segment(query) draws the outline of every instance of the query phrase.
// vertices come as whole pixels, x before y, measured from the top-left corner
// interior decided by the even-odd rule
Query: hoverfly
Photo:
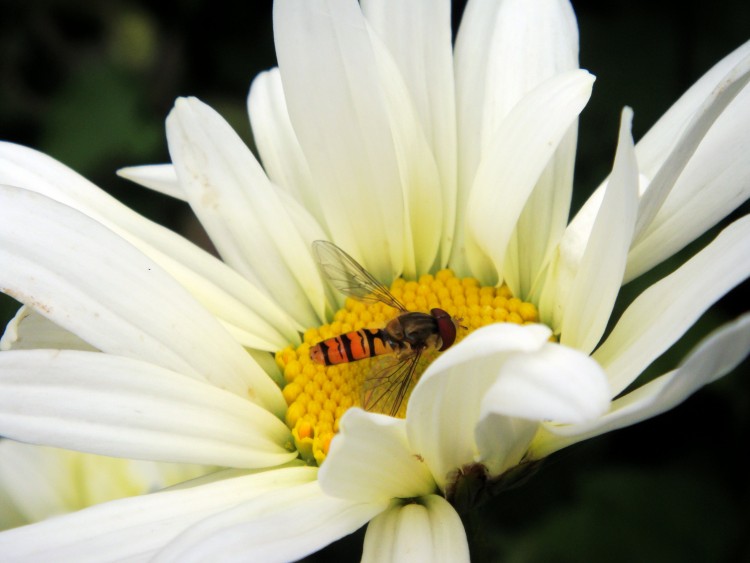
[[[395,416],[408,390],[418,363],[425,350],[432,349],[443,351],[455,342],[458,324],[444,309],[434,308],[428,313],[410,312],[386,287],[369,273],[347,253],[331,242],[319,240],[313,243],[313,250],[319,266],[332,285],[345,295],[367,303],[383,303],[400,311],[399,315],[388,322],[384,328],[373,329],[365,328],[323,340],[310,348],[310,357],[313,362],[324,365],[341,364],[380,356],[387,357],[384,366],[379,366],[366,378],[361,405],[367,410],[389,411],[390,416]]]

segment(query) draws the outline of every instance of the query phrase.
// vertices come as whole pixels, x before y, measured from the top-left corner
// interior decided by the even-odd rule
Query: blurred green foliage
[[[168,161],[162,123],[177,95],[196,95],[220,111],[252,146],[244,102],[252,76],[274,65],[270,0],[250,3],[197,0],[178,2],[55,0],[0,0],[0,138],[37,148],[61,160],[143,214],[203,242],[186,205],[133,186],[113,174],[119,166]],[[552,457],[531,482],[490,502],[466,520],[475,561],[538,562],[591,562],[750,561],[746,507],[750,505],[747,471],[742,452],[750,437],[750,380],[747,364],[664,417],[593,440]],[[581,29],[581,65],[597,75],[593,98],[581,117],[574,210],[606,175],[611,165],[621,107],[628,104],[635,109],[634,134],[638,139],[679,95],[717,60],[749,38],[750,3],[721,0],[708,6],[696,1],[659,0],[651,3],[574,1]],[[657,362],[650,375],[669,369],[708,331],[747,309],[747,284],[722,299],[681,342]],[[310,557],[309,561],[355,560],[361,551],[362,531]],[[715,235],[715,230],[653,273],[662,276]],[[648,277],[626,286],[619,311],[652,280]],[[18,305],[1,295],[0,320],[8,320]],[[732,217],[749,212],[747,205]]]

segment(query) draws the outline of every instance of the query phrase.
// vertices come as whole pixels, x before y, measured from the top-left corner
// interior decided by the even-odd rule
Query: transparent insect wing
[[[334,287],[345,295],[368,303],[381,302],[398,310],[406,311],[404,305],[390,293],[387,287],[376,279],[348,254],[330,241],[316,240],[312,246],[315,257],[322,271]]]
[[[399,359],[394,356],[383,357],[379,366],[373,370],[364,383],[362,393],[362,406],[366,411],[380,412],[392,416],[396,416],[402,403],[415,382],[413,375],[423,351],[419,350],[409,356]]]

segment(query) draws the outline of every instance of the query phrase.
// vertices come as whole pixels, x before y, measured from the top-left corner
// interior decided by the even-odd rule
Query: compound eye
[[[441,339],[442,345],[439,349],[439,351],[443,351],[450,347],[455,341],[457,332],[455,323],[451,316],[444,310],[438,308],[434,308],[430,311],[437,323],[438,332]]]

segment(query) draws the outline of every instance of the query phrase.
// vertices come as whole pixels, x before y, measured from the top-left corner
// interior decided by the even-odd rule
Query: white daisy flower
[[[744,315],[706,338],[674,369],[627,393],[640,374],[724,294],[750,275],[750,219],[739,218],[686,263],[639,295],[606,333],[621,286],[682,249],[747,199],[750,188],[747,143],[750,120],[750,42],[719,62],[634,146],[630,132],[631,110],[624,109],[612,174],[568,226],[577,120],[590,95],[594,77],[577,67],[577,25],[567,1],[470,1],[453,50],[448,2],[361,2],[350,0],[276,0],[273,19],[279,67],[255,78],[247,104],[263,167],[221,117],[198,99],[179,99],[166,122],[172,164],[125,169],[121,175],[189,202],[222,256],[219,261],[173,233],[135,214],[56,161],[17,144],[0,146],[0,288],[26,305],[6,331],[0,361],[0,434],[14,440],[124,458],[218,466],[226,469],[157,493],[117,500],[0,533],[0,553],[15,560],[294,560],[309,554],[367,524],[363,559],[468,560],[468,543],[458,512],[524,477],[544,457],[572,443],[658,415],[737,366],[750,349],[750,316]],[[379,303],[342,302],[320,274],[310,244],[319,238],[334,241],[383,284],[410,311],[444,310],[457,321],[457,343],[442,353],[428,346],[415,370],[419,380],[401,404],[386,399],[369,412],[357,407],[381,371],[366,360],[321,365],[310,358],[311,345],[340,334],[382,326],[398,312]]]

